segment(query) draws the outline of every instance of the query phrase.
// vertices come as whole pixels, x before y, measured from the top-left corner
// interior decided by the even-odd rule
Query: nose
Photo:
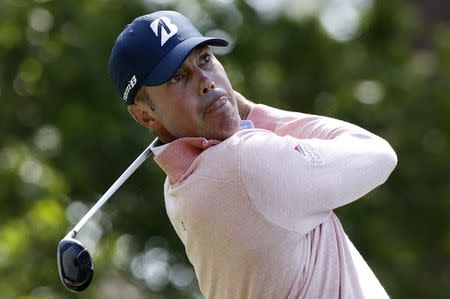
[[[202,95],[207,94],[210,90],[215,88],[215,83],[204,71],[200,70],[198,70],[199,76],[199,91],[200,95]]]

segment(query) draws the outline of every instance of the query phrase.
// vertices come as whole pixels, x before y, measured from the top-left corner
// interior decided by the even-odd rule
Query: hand
[[[248,115],[255,105],[255,103],[254,103],[249,100],[248,100],[238,92],[236,91],[234,91],[237,104],[240,117],[243,120],[247,119]]]

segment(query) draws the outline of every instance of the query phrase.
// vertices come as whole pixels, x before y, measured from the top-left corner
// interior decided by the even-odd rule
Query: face
[[[240,119],[234,92],[223,67],[207,46],[194,49],[170,80],[160,86],[152,87],[143,87],[154,104],[154,110],[149,112],[154,119],[153,125],[162,127],[176,139],[183,137],[203,137],[209,139],[224,140],[239,130],[239,123]]]

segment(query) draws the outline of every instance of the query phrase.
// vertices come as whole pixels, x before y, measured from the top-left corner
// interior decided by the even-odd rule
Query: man
[[[346,236],[333,209],[356,200],[384,182],[395,167],[397,160],[395,153],[386,141],[357,126],[330,118],[280,110],[251,102],[233,90],[223,67],[209,49],[208,45],[224,46],[228,43],[222,39],[203,37],[185,17],[174,11],[160,11],[134,19],[118,37],[112,51],[109,67],[110,75],[130,113],[137,122],[150,129],[159,137],[153,149],[155,160],[167,175],[164,190],[167,213],[178,235],[185,246],[188,258],[194,267],[202,293],[208,298],[388,298],[387,294],[373,273]]]

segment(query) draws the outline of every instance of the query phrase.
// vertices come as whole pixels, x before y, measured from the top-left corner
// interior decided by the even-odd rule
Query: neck
[[[256,104],[252,102],[244,97],[243,95],[236,91],[234,91],[235,96],[239,112],[240,117],[242,120],[247,119],[247,117],[250,112],[255,105]]]

